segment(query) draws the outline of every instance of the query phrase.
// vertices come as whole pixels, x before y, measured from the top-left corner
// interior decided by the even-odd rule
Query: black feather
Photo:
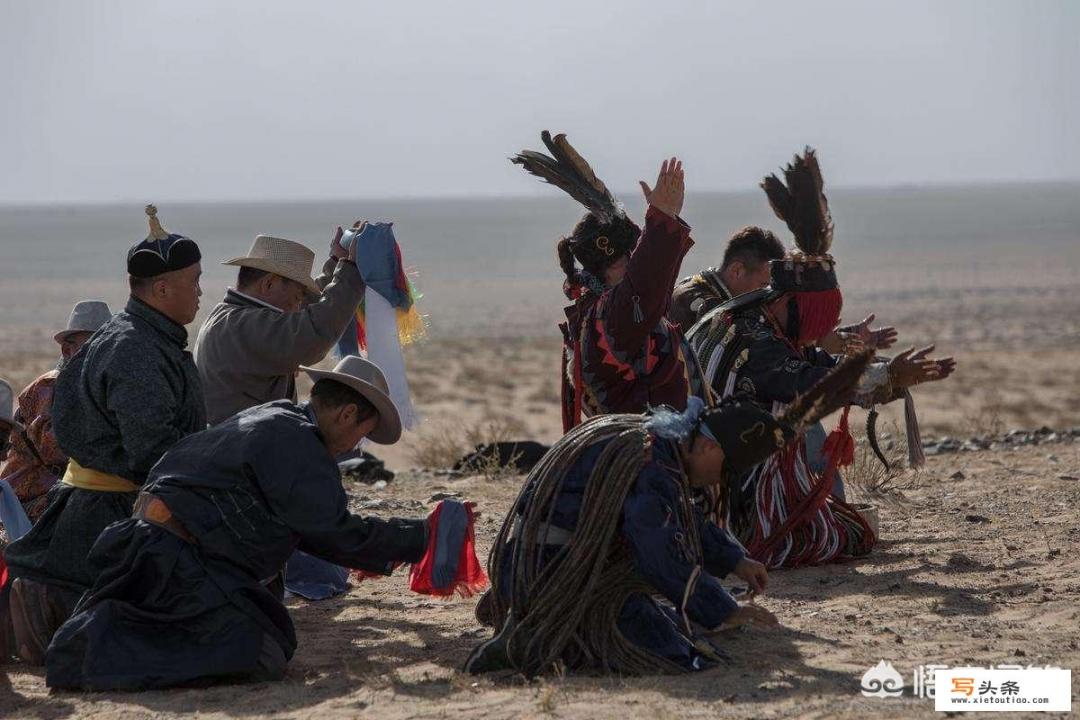
[[[802,156],[796,155],[792,163],[788,164],[783,171],[785,183],[774,174],[767,176],[761,184],[775,213],[788,227],[794,235],[796,246],[805,254],[811,256],[827,255],[831,246],[834,228],[824,190],[824,183],[814,149],[807,147]]]
[[[541,132],[541,139],[552,155],[526,149],[511,158],[511,162],[521,165],[526,171],[561,189],[581,204],[602,222],[607,223],[625,214],[614,197],[588,164],[566,139],[565,133],[552,137],[547,130]]]

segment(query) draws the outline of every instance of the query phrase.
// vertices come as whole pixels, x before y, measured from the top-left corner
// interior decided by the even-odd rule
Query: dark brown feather
[[[860,378],[873,357],[873,352],[868,350],[860,354],[846,357],[826,376],[805,393],[798,396],[778,416],[778,420],[792,427],[796,433],[800,433],[823,418],[850,403],[854,397]]]
[[[537,151],[525,150],[510,158],[513,163],[521,165],[526,171],[561,189],[584,206],[602,222],[607,223],[625,214],[603,182],[596,176],[591,167],[567,140],[565,134],[558,134],[553,138],[547,130],[541,132],[541,139],[553,156],[549,156]]]
[[[773,173],[766,177],[761,184],[776,215],[784,221],[795,237],[795,244],[805,255],[818,256],[827,254],[831,246],[834,227],[824,190],[824,184],[815,151],[807,146],[802,156],[796,155],[791,163],[784,168],[784,182]]]

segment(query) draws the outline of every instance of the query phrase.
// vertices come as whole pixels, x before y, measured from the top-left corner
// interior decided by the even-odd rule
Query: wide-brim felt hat
[[[301,284],[310,294],[319,295],[320,291],[311,275],[316,254],[304,245],[287,239],[264,235],[258,235],[255,239],[247,255],[225,261],[221,264],[252,268],[272,273]]]
[[[86,332],[93,333],[112,317],[112,313],[106,302],[93,300],[81,301],[75,305],[69,317],[67,327],[54,335],[54,340],[58,343],[62,343],[67,336],[75,333]]]
[[[376,443],[387,445],[396,443],[401,438],[402,426],[399,413],[389,394],[388,385],[382,372],[377,365],[359,356],[349,355],[342,359],[333,370],[321,370],[304,366],[299,367],[315,382],[325,379],[337,381],[351,388],[373,404],[378,412],[379,418],[376,427],[367,437]]]

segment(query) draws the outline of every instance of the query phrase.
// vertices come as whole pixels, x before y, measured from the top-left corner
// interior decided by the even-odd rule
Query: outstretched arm
[[[684,175],[681,162],[672,158],[662,164],[655,187],[651,188],[642,180],[641,185],[649,205],[641,238],[629,258],[625,277],[608,292],[601,301],[604,305],[605,324],[613,349],[634,356],[643,351],[645,339],[656,327],[667,312],[673,287],[678,278],[682,260],[692,245],[689,226],[679,219],[684,197]]]

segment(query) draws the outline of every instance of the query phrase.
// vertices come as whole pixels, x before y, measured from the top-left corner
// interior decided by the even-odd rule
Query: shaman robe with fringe
[[[766,541],[800,502],[810,495],[820,478],[808,461],[804,436],[741,477],[728,479],[727,524],[755,558],[771,567],[825,563],[840,557],[867,554],[876,540],[866,524],[854,509],[835,496],[827,497],[819,509],[782,538],[776,539],[766,548]],[[691,331],[691,343],[717,400],[739,395],[770,408],[775,413],[824,378],[837,363],[837,358],[817,347],[800,350],[772,327],[761,306],[750,306],[705,318]],[[873,363],[864,374],[855,402],[863,406],[895,399],[884,363]]]
[[[97,581],[53,639],[46,661],[48,687],[96,690],[154,688],[207,680],[249,679],[257,675],[265,642],[273,642],[288,660],[297,646],[294,628],[286,607],[260,581],[276,573],[296,548],[334,563],[387,573],[394,563],[419,561],[427,546],[424,520],[379,520],[351,515],[337,465],[325,447],[311,410],[285,400],[251,408],[216,426],[182,440],[154,469],[144,491],[162,500],[195,540],[193,545],[159,526],[134,518],[107,527],[90,553],[102,568]]]
[[[737,607],[737,603],[717,579],[731,574],[746,552],[731,535],[694,510],[695,529],[702,546],[699,558],[689,539],[690,529],[682,525],[679,511],[684,486],[675,442],[654,438],[651,458],[641,469],[623,505],[620,539],[628,548],[638,575],[672,605],[662,604],[646,593],[632,593],[626,600],[619,615],[617,627],[626,639],[688,671],[704,669],[715,664],[701,653],[680,629],[684,621],[675,610],[687,597],[686,614],[690,620],[709,631],[720,626]],[[600,441],[589,447],[567,472],[554,506],[550,525],[572,533],[577,527],[587,484],[599,457],[611,441]],[[493,589],[507,602],[513,584],[512,549],[498,572],[498,583]],[[543,564],[558,563],[560,546],[545,545]],[[532,495],[529,487],[515,511],[518,517]],[[696,575],[695,568],[700,567],[705,571]]]
[[[630,255],[624,279],[598,296],[588,290],[572,305],[565,309],[567,321],[560,326],[564,336],[562,391],[564,432],[578,424],[583,416],[616,413],[640,413],[664,403],[682,411],[690,394],[704,396],[705,389],[688,346],[680,330],[665,318],[683,257],[693,245],[688,225],[650,206],[641,237]]]

